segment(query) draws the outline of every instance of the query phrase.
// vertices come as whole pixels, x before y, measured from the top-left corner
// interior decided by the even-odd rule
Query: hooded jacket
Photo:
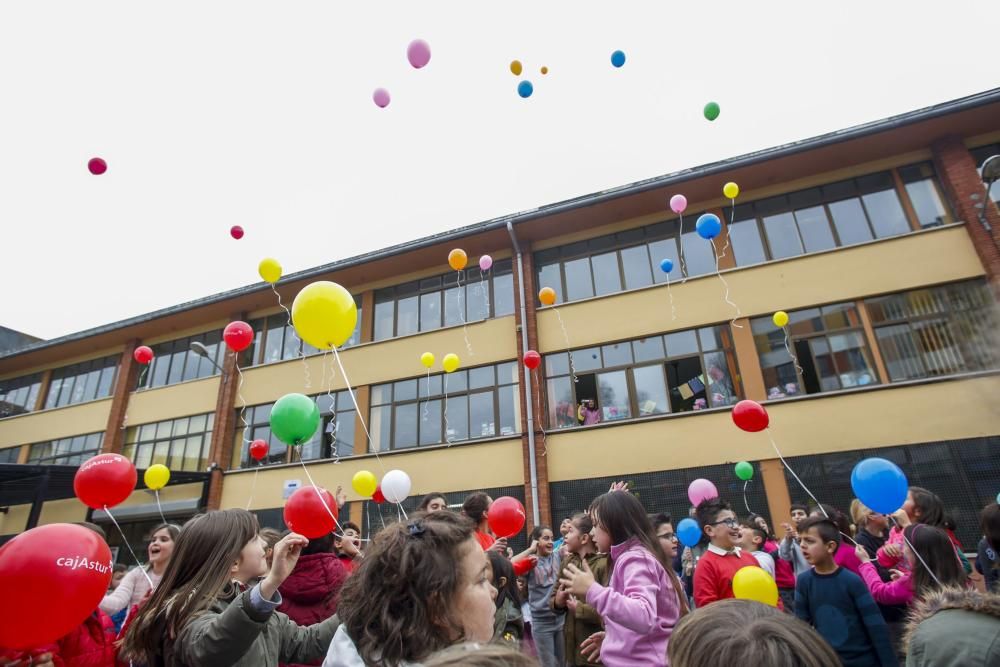
[[[1000,595],[980,592],[973,589],[947,588],[929,594],[921,601],[914,603],[904,637],[903,645],[907,651],[906,667],[970,667],[978,665],[1000,665]]]
[[[336,613],[339,594],[347,576],[347,570],[337,555],[329,552],[303,555],[299,559],[293,571],[279,588],[283,600],[276,610],[285,614],[298,625],[306,626],[325,621]],[[316,660],[310,664],[319,665],[322,661]]]
[[[0,650],[0,664],[7,664],[7,661],[26,660],[24,664],[28,664],[27,657],[49,653],[52,657],[52,663],[57,667],[114,667],[116,653],[114,625],[109,616],[98,609],[85,619],[82,623],[56,642],[22,652]]]

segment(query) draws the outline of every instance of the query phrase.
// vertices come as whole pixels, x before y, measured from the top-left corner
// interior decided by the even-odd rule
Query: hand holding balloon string
[[[271,600],[278,588],[292,572],[301,554],[302,549],[309,544],[309,540],[303,536],[296,533],[290,533],[276,543],[273,552],[271,569],[260,584],[262,597],[266,600]]]

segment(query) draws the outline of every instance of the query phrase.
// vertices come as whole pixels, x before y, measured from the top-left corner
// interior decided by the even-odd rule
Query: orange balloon
[[[464,250],[455,248],[448,254],[448,262],[452,269],[459,271],[465,268],[468,260],[466,252]]]
[[[546,75],[548,73],[548,69],[546,66],[542,66],[540,71],[542,75]]]
[[[543,287],[539,292],[539,301],[544,305],[550,306],[556,303],[556,294],[553,288],[549,287]]]

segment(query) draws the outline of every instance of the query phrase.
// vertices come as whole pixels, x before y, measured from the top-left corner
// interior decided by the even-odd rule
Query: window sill
[[[71,404],[49,408],[44,408],[40,410],[35,410],[15,415],[11,415],[0,418],[0,422],[2,422],[32,415],[49,414],[63,410],[98,403],[104,401],[111,401],[113,397],[109,396]]]
[[[131,390],[131,394],[142,394],[158,390],[181,386],[198,382],[222,378],[222,373],[214,373],[214,374],[206,377],[187,380],[165,385],[154,387],[142,387]]]

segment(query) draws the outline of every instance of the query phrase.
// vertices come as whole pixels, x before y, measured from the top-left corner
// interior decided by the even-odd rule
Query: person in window
[[[577,415],[578,422],[583,425],[592,425],[600,422],[600,414],[597,408],[595,399],[584,399],[580,404],[578,408]]]
[[[555,410],[556,424],[557,428],[563,428],[575,426],[577,425],[577,421],[573,413],[572,404],[566,401],[560,401],[557,405]]]
[[[716,406],[730,405],[736,402],[736,396],[727,373],[719,365],[712,363],[708,369],[709,385],[708,389],[711,396],[712,404]]]

